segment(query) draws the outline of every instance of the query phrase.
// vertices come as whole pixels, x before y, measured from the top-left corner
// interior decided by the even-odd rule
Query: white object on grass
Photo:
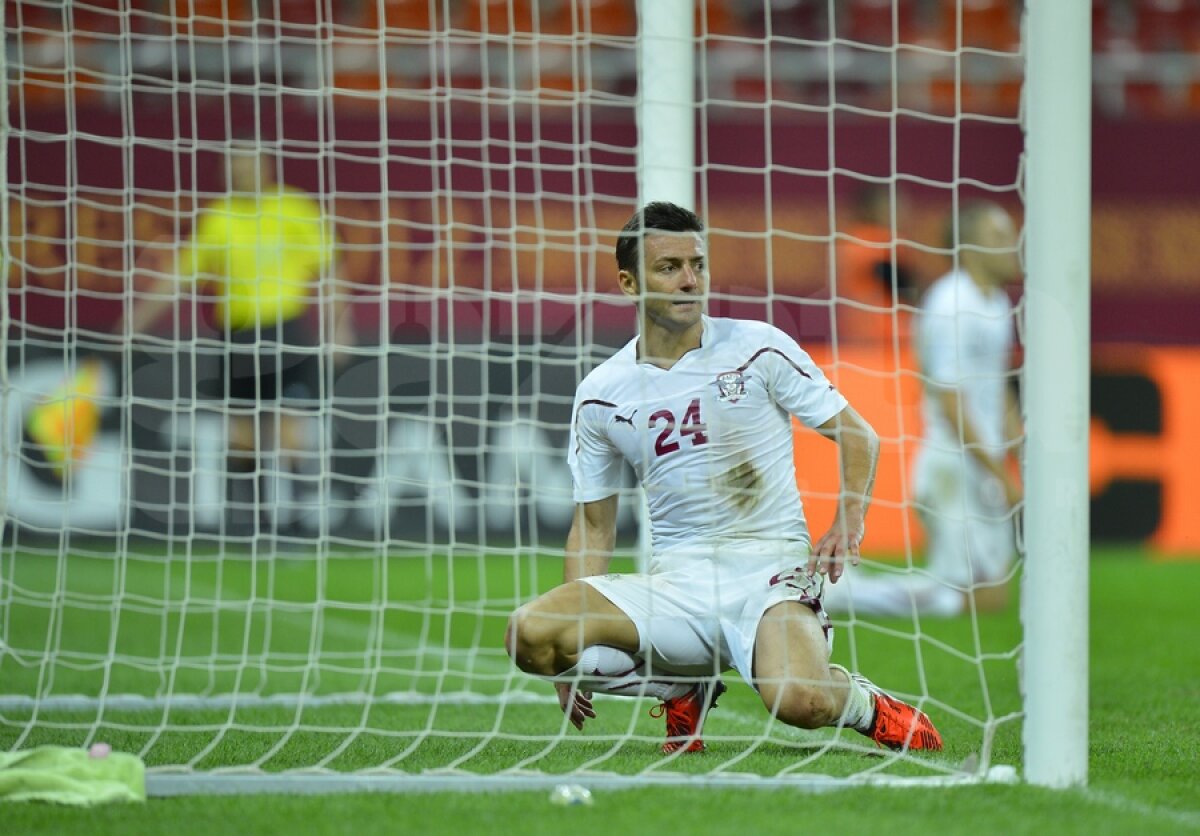
[[[576,784],[560,784],[555,787],[549,797],[550,802],[556,806],[591,806],[593,802],[593,797],[591,793],[586,787]]]

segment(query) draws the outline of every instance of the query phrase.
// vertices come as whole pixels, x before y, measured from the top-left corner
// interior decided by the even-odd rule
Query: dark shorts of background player
[[[226,350],[220,358],[219,391],[217,395],[232,404],[243,405],[275,403],[294,408],[315,408],[321,392],[322,360],[314,330],[302,319],[292,319],[279,326],[262,326],[229,331],[226,335]]]

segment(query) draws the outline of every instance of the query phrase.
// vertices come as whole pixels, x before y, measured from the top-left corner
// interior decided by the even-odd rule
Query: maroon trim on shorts
[[[800,597],[787,600],[794,600],[809,608],[817,615],[822,627],[824,634],[827,640],[832,630],[832,623],[824,609],[820,597],[806,594]],[[802,576],[807,577],[807,571],[802,567],[793,567],[795,568],[782,570],[771,577],[767,585],[772,587],[781,584],[800,590],[800,585],[791,583],[795,579]]]
[[[640,662],[632,668],[626,671],[612,674],[606,674],[602,672],[597,668],[590,672],[587,676],[612,679],[618,679],[636,673],[644,666],[644,662]]]
[[[797,599],[799,603],[808,607],[816,614],[821,624],[824,637],[828,640],[833,628],[832,622],[824,609],[820,597],[809,596],[805,596]]]

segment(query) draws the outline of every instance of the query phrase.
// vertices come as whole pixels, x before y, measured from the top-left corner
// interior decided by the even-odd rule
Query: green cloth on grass
[[[79,806],[88,806],[116,801],[145,801],[145,768],[141,759],[132,754],[113,752],[102,758],[92,758],[86,749],[47,745],[29,749],[0,754],[0,802],[42,801]]]

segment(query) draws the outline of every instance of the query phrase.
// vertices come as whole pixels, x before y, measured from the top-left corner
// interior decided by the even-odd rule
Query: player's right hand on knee
[[[591,692],[579,691],[574,683],[555,683],[561,710],[567,714],[571,722],[577,729],[582,730],[585,720],[589,718],[595,718],[596,714],[591,701]]]

